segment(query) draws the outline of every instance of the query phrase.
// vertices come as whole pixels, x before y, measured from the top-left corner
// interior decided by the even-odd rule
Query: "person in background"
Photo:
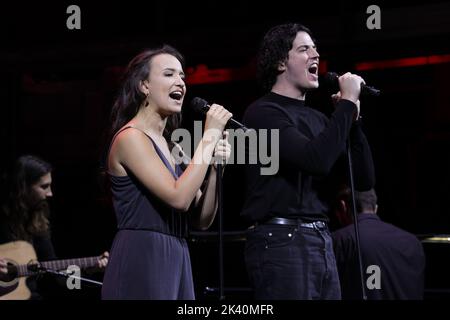
[[[16,241],[25,241],[31,244],[36,254],[38,261],[48,261],[57,259],[51,238],[49,218],[50,213],[48,200],[53,196],[52,187],[52,166],[47,162],[36,156],[30,155],[23,155],[17,159],[10,175],[5,183],[3,197],[0,210],[0,244],[5,244]],[[31,292],[31,299],[40,299],[45,298],[44,288],[58,288],[52,285],[46,286],[50,281],[47,276],[47,281],[36,281],[36,276],[32,276],[27,279],[27,284]],[[109,252],[104,252],[97,265],[97,269],[104,269],[108,262]],[[0,255],[0,274],[6,275],[8,273],[7,260]]]
[[[368,300],[394,299],[409,300],[423,300],[424,285],[425,254],[421,243],[416,236],[391,224],[382,221],[378,215],[377,195],[374,189],[362,192],[355,192],[355,200],[357,213],[361,252],[363,265],[363,271],[366,280],[372,273],[367,273],[367,267],[376,265],[379,272],[379,280],[375,279],[370,287],[366,286],[365,291]],[[362,295],[360,275],[356,249],[356,244],[354,228],[350,207],[351,194],[348,187],[343,187],[337,198],[336,209],[336,216],[344,227],[333,232],[334,248],[341,283],[343,299],[361,299]]]

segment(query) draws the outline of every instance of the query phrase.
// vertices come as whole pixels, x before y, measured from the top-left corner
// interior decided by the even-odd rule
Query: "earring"
[[[146,107],[150,104],[149,103],[147,99],[149,94],[147,92],[145,100],[145,104],[144,107]]]

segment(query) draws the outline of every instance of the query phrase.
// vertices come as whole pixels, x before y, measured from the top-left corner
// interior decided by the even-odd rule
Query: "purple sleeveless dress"
[[[187,212],[178,212],[163,202],[144,187],[132,173],[128,171],[128,176],[116,176],[110,175],[114,207],[116,215],[118,228],[111,250],[109,262],[105,271],[102,290],[102,299],[138,299],[191,300],[195,299],[190,258],[186,238],[188,234]],[[153,140],[148,136],[159,156],[176,180],[182,173],[182,168],[177,164],[175,172],[170,164]]]

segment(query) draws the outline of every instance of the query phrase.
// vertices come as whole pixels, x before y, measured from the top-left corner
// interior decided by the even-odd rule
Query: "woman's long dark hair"
[[[147,80],[150,73],[151,61],[155,56],[162,54],[169,54],[178,59],[184,68],[184,58],[176,49],[168,45],[164,45],[158,48],[146,50],[140,53],[130,61],[123,76],[122,84],[120,88],[116,99],[113,105],[111,113],[111,126],[107,135],[107,142],[108,148],[113,137],[117,132],[121,128],[137,114],[146,97],[144,93],[140,90],[141,81]],[[181,118],[181,114],[169,115],[163,135],[171,148],[173,145],[170,138],[173,131],[180,126]],[[105,150],[105,165],[107,156],[108,150]]]
[[[20,240],[31,240],[33,236],[44,235],[49,232],[49,222],[48,218],[49,214],[48,204],[46,202],[37,208],[31,207],[32,191],[32,186],[39,181],[40,178],[52,171],[51,165],[38,157],[30,155],[25,155],[18,158],[15,163],[14,167],[7,181],[7,186],[8,190],[1,211],[3,223],[7,223],[13,239]]]

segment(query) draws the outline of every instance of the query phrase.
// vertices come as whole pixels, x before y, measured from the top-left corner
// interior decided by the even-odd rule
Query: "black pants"
[[[307,228],[298,226],[276,225],[259,225],[248,230],[245,251],[245,260],[248,273],[255,292],[255,299],[341,299],[339,280],[330,232],[327,227],[321,228]]]

